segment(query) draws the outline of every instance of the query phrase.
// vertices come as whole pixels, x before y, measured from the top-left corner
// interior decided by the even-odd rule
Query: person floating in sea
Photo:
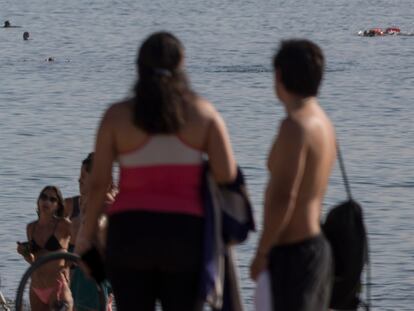
[[[251,279],[256,280],[266,269],[270,277],[273,310],[303,311],[308,310],[328,310],[332,281],[332,259],[330,246],[321,232],[320,219],[323,199],[336,156],[336,141],[334,127],[316,98],[323,75],[325,61],[321,49],[315,44],[307,40],[289,40],[282,42],[281,47],[274,58],[273,64],[275,72],[275,90],[286,111],[286,118],[282,120],[277,137],[271,149],[268,159],[269,180],[266,188],[263,218],[263,230],[259,239],[256,254],[250,267]]]
[[[14,25],[12,26],[9,20],[6,20],[4,23],[3,29],[4,28],[21,28],[21,26],[14,26]]]
[[[23,33],[23,40],[26,40],[24,41],[29,40],[30,34],[30,33],[26,31],[26,32]]]
[[[362,30],[358,32],[359,37],[360,36],[368,37],[383,36],[395,35],[404,36],[414,36],[414,33],[406,32],[401,32],[401,29],[398,27],[389,27],[384,30],[380,28],[373,28],[366,30]]]

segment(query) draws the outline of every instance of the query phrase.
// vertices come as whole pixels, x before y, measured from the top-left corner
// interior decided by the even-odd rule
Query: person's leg
[[[56,286],[53,293],[51,295],[49,300],[49,304],[50,310],[63,311],[73,311],[73,300],[71,291],[69,285],[68,279],[64,271],[61,271],[56,282]]]
[[[314,261],[314,265],[310,267],[308,275],[309,279],[308,286],[306,290],[307,296],[309,297],[308,304],[315,306],[314,308],[319,308],[327,311],[331,298],[333,265],[330,246],[323,236],[320,236],[319,239],[315,240],[312,249]]]
[[[174,311],[178,310],[183,311],[199,311],[203,310],[203,302],[200,298],[199,293],[199,289],[200,281],[199,276],[200,274],[198,270],[193,271],[163,272],[161,279],[160,298],[163,311]]]
[[[108,272],[108,276],[115,296],[116,306],[118,311],[128,311],[132,310],[149,311],[155,311],[156,293],[156,274],[152,271],[139,271],[118,265],[117,266],[109,267]]]
[[[168,224],[164,224],[168,231],[166,231],[163,239],[158,242],[162,245],[163,252],[160,255],[159,267],[160,271],[160,299],[163,311],[173,311],[177,310],[188,311],[198,311],[203,309],[203,302],[200,298],[200,280],[201,272],[202,250],[203,223],[202,219],[180,215],[171,215],[168,220]]]
[[[29,296],[31,309],[33,311],[49,311],[49,309],[48,305],[43,303],[39,298],[32,288],[30,288]]]
[[[157,294],[157,276],[154,263],[155,259],[149,251],[159,246],[153,243],[146,242],[149,231],[144,229],[148,229],[154,225],[139,213],[125,213],[109,217],[105,262],[107,277],[112,288],[116,304],[117,311],[132,311],[130,310],[154,311]]]
[[[199,310],[192,306],[196,303],[195,293],[199,290],[199,277],[201,261],[203,222],[201,218],[192,216],[161,213],[138,212],[140,213],[124,213],[120,215],[114,215],[109,218],[109,223],[106,254],[106,261],[109,280],[113,288],[117,309],[121,311],[140,310],[155,310],[155,301],[160,298],[164,311],[175,310]],[[175,307],[174,300],[185,301],[184,307]]]
[[[284,293],[288,290],[287,282],[287,278],[289,274],[287,265],[289,264],[284,251],[278,247],[275,247],[270,251],[268,260],[269,262],[268,268],[270,280],[272,298],[273,310],[281,311],[284,310],[289,310],[285,308],[286,304],[287,294]]]
[[[274,310],[307,311],[323,311],[328,310],[328,305],[331,285],[330,278],[331,267],[330,252],[328,245],[322,236],[318,236],[301,242],[280,246],[274,247],[269,254],[269,270],[271,277],[271,282]]]

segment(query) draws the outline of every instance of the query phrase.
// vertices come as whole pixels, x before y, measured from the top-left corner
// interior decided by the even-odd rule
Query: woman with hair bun
[[[175,36],[167,32],[158,32],[149,36],[140,47],[137,62],[138,77],[132,97],[110,106],[103,116],[97,134],[87,211],[77,239],[76,251],[82,255],[93,247],[92,242],[104,204],[107,187],[111,179],[112,166],[115,161],[119,162],[120,171],[119,182],[119,192],[113,205],[108,208],[109,224],[105,257],[108,276],[113,288],[118,310],[155,310],[156,301],[160,302],[163,310],[202,310],[203,303],[199,291],[202,257],[204,211],[200,192],[203,167],[203,159],[207,158],[215,181],[219,183],[231,182],[236,178],[237,168],[225,123],[212,104],[198,96],[191,88],[184,69],[184,47]]]

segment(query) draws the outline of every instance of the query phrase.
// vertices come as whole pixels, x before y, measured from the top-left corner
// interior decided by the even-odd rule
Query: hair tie
[[[155,67],[154,69],[153,67],[153,72],[157,75],[168,77],[171,77],[172,75],[171,71],[167,69],[163,68]]]

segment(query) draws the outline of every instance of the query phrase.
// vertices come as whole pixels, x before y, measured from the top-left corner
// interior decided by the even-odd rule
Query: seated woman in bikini
[[[70,220],[63,217],[63,198],[59,189],[54,186],[46,186],[40,193],[37,202],[38,207],[37,211],[39,219],[27,225],[27,231],[28,243],[18,243],[17,249],[18,253],[22,255],[27,262],[32,263],[37,259],[52,252],[61,251],[67,251],[69,245],[71,224]],[[31,310],[36,311],[44,311],[54,309],[59,305],[60,310],[72,310],[72,300],[68,284],[68,270],[64,260],[57,260],[48,263],[40,267],[34,271],[31,277],[30,294],[30,300]]]

